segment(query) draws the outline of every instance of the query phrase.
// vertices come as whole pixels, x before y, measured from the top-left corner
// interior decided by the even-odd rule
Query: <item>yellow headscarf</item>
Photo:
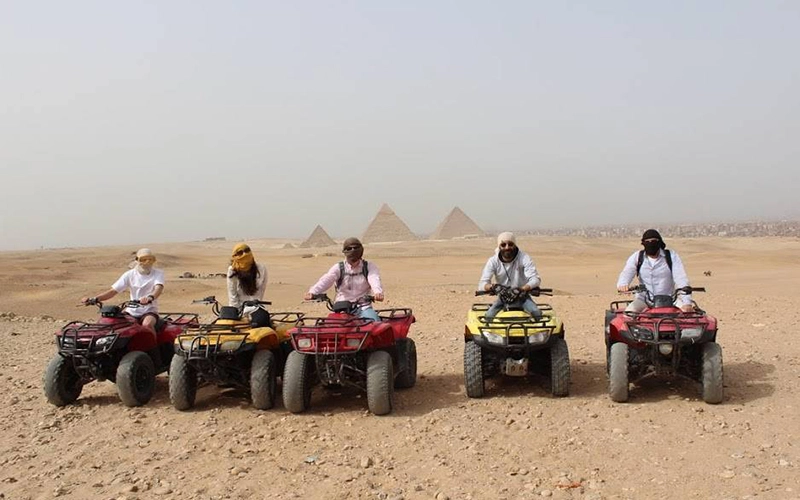
[[[240,243],[233,247],[231,261],[231,265],[234,271],[241,272],[249,270],[254,264],[254,257],[250,248],[246,243]]]

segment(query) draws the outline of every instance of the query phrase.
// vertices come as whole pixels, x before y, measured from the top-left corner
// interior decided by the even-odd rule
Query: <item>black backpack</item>
[[[640,269],[643,264],[645,252],[641,250],[638,255],[638,259],[636,269],[636,276],[639,277],[640,275]],[[664,249],[665,254],[665,258],[670,271],[672,271],[673,266],[671,254],[670,250]]]
[[[344,262],[340,260],[339,265],[339,277],[334,287],[338,290],[342,284],[344,279],[345,273],[345,269]],[[366,280],[368,278],[369,270],[368,263],[366,260],[362,260],[362,273]],[[670,262],[670,268],[671,266],[671,260]]]

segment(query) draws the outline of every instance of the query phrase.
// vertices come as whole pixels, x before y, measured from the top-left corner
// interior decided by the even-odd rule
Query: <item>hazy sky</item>
[[[2,1],[0,11],[0,249],[191,240],[206,238],[306,237],[318,222],[335,236],[360,235],[384,201],[417,233],[430,232],[455,204],[485,228],[526,228],[617,223],[680,222],[799,217],[800,141],[800,1],[626,1],[544,2],[402,1],[274,2],[162,1],[120,2],[75,0],[70,2]]]

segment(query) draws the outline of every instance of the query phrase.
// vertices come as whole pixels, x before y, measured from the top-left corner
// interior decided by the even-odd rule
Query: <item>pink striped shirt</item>
[[[334,301],[347,301],[356,302],[365,295],[383,293],[378,266],[371,262],[368,262],[369,270],[367,279],[364,278],[362,265],[365,260],[359,260],[354,266],[345,260],[344,265],[345,274],[340,287],[337,291]],[[335,263],[309,290],[310,294],[321,294],[326,292],[338,281],[340,274],[339,263]]]

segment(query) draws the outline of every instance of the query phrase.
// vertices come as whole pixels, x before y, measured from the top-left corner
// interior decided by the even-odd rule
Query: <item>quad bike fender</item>
[[[381,348],[390,346],[394,344],[395,337],[394,330],[390,324],[385,322],[380,323],[374,323],[374,327],[370,333],[366,341],[366,345],[377,348]]]
[[[252,342],[257,344],[257,349],[260,350],[266,349],[270,350],[275,348],[279,345],[281,338],[279,334],[273,329],[269,327],[252,328],[248,333],[248,342]]]
[[[131,337],[128,346],[128,351],[142,351],[146,352],[151,350],[156,347],[157,344],[152,332],[142,327],[140,330]]]

